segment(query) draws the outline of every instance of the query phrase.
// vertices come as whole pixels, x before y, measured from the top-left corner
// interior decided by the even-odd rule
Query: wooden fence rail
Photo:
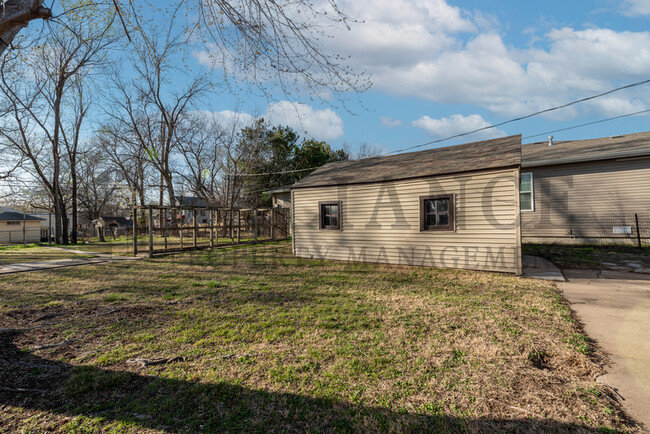
[[[290,237],[290,210],[286,208],[238,208],[176,207],[151,205],[133,207],[133,252],[136,256],[141,245],[139,241],[147,240],[146,247],[151,258],[155,253],[159,253],[218,246],[220,239],[229,244],[254,243],[265,240],[280,240]]]

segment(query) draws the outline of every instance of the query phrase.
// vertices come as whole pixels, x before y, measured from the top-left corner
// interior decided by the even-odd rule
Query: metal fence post
[[[26,214],[27,213],[23,212],[23,226],[22,230],[23,234],[23,243],[25,247],[26,245]]]
[[[241,210],[237,210],[237,244],[241,243],[240,242],[241,223]]]
[[[232,208],[230,208],[229,213],[229,234],[231,241],[232,245],[233,244],[235,243],[234,236],[233,227],[234,213],[234,209]]]
[[[197,215],[197,211],[195,207],[193,210],[193,224],[194,228],[193,235],[194,248],[197,248],[198,244],[198,228]]]
[[[257,229],[258,223],[257,219],[258,211],[256,208],[253,211],[253,240],[256,244],[257,243],[258,233],[258,227]]]
[[[162,216],[164,212],[164,217],[159,220],[163,223],[161,228],[163,233],[164,241],[164,248],[166,252],[168,249],[168,244],[167,223],[167,213],[166,209],[160,209],[161,216]]]
[[[214,249],[214,211],[211,207],[209,210],[210,236],[210,247]]]
[[[133,222],[132,226],[133,232],[133,250],[134,256],[137,256],[137,207],[133,207]],[[100,228],[101,231],[104,228]]]
[[[154,246],[153,237],[153,206],[149,204],[149,226],[148,230],[149,238],[149,258],[153,257]]]
[[[638,214],[635,213],[635,219],[637,235],[638,245],[639,249],[642,249],[642,244],[641,240],[639,223]]]
[[[179,229],[180,248],[182,251],[183,247],[183,218],[184,216],[182,206],[180,206],[179,211],[179,221],[178,225]]]

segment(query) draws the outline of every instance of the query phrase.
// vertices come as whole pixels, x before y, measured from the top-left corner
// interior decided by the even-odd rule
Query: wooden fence
[[[150,257],[157,253],[161,253],[200,248],[213,248],[219,245],[230,244],[254,243],[262,241],[287,239],[290,235],[290,210],[285,208],[241,209],[229,209],[201,207],[138,206],[133,209],[133,252],[136,256],[140,249],[147,250]]]

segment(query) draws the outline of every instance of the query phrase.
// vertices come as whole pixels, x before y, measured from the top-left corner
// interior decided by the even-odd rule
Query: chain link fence
[[[570,216],[563,220],[550,219],[546,221],[526,222],[522,223],[522,237],[524,242],[531,242],[544,241],[548,242],[563,241],[571,241],[592,244],[633,244],[641,246],[650,242],[650,214],[632,214],[619,216],[601,217],[594,217]]]

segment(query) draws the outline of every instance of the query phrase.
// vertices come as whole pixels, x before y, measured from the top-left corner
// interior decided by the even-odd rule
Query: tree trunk
[[[0,19],[0,55],[8,48],[19,31],[28,25],[30,21],[37,19],[48,19],[52,17],[51,10],[42,6],[43,0],[4,0],[4,13],[0,14],[3,18]]]
[[[75,160],[72,161],[73,167],[71,171],[72,191],[72,201],[71,205],[72,209],[72,213],[71,238],[71,244],[77,244],[78,238],[78,230],[77,232],[78,224],[78,220],[77,213],[78,209],[77,202],[77,190],[78,188],[77,183],[77,179],[76,168],[74,168]]]

